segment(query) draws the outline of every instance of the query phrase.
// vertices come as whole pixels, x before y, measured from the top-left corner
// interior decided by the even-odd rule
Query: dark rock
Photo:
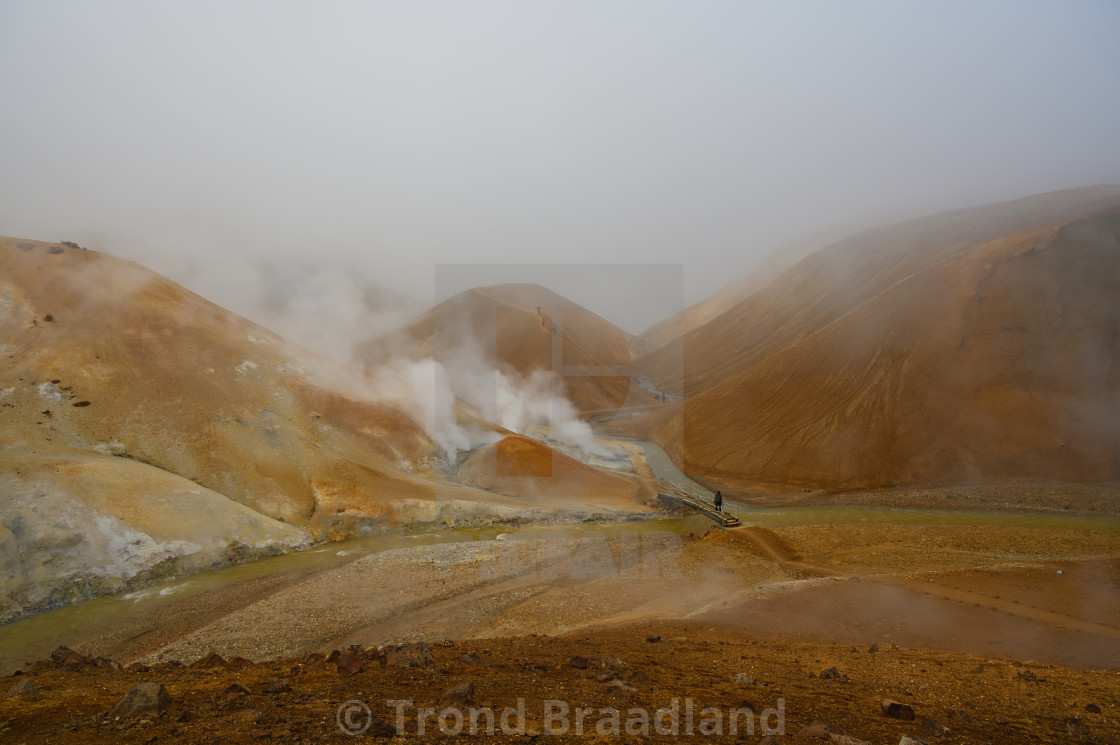
[[[835,666],[834,666],[820,672],[819,678],[823,680],[840,680],[845,677],[840,672]]]
[[[396,666],[418,668],[435,668],[435,661],[428,646],[423,643],[403,643],[387,647],[386,652],[386,664]]]
[[[1024,668],[1020,668],[1017,670],[1017,674],[1020,679],[1030,682],[1036,682],[1038,679],[1036,675],[1031,670]]]
[[[469,704],[473,701],[474,693],[474,684],[470,681],[464,681],[459,683],[447,690],[440,697],[439,702],[440,708],[461,707]]]
[[[631,673],[628,679],[631,684],[649,682],[653,679],[648,674],[641,670],[636,670]]]
[[[460,659],[461,664],[470,665],[484,666],[485,664],[484,660],[479,656],[473,653],[466,653]]]
[[[118,702],[109,714],[109,718],[125,718],[141,714],[157,712],[169,709],[172,703],[171,698],[163,685],[157,682],[144,682],[130,689]]]
[[[970,670],[970,672],[976,674],[981,673],[985,670],[982,664],[979,664],[974,668]]]
[[[229,660],[227,664],[229,667],[238,669],[253,666],[254,664],[252,661],[240,656],[235,656]]]
[[[928,718],[923,720],[918,731],[923,735],[928,735],[942,736],[949,733],[949,729],[943,725],[937,720]]]
[[[909,721],[913,721],[916,717],[913,709],[910,705],[891,700],[884,700],[881,705],[883,714],[891,718]]]
[[[245,694],[239,692],[230,694],[226,700],[219,706],[219,709],[224,711],[234,709],[248,698]]]
[[[1097,714],[1101,714],[1101,709],[1098,705],[1094,703],[1090,703],[1085,706],[1084,709],[1087,712]]]
[[[7,695],[10,698],[19,697],[36,698],[38,695],[38,689],[34,680],[30,678],[23,678],[10,688]]]
[[[126,670],[134,672],[148,672],[150,668],[138,661],[136,661],[127,666]]]
[[[1091,730],[1080,718],[1074,717],[1069,717],[1064,720],[1067,733],[1071,736],[1086,736],[1091,734]]]
[[[212,652],[194,663],[194,666],[203,667],[224,667],[228,664],[225,659],[215,652]]]
[[[116,661],[101,656],[97,656],[91,660],[91,664],[100,669],[122,670],[122,666]]]
[[[234,695],[238,695],[248,696],[251,692],[247,687],[239,683],[236,682],[223,689],[220,696],[228,698]]]
[[[646,637],[646,641],[650,643],[656,643],[661,641],[661,637],[658,635],[650,635]]]
[[[629,694],[636,693],[636,689],[624,681],[615,679],[604,684],[603,691],[607,693],[624,694]]]
[[[264,688],[264,692],[268,694],[276,694],[291,691],[291,686],[288,679],[284,678],[280,678],[269,682]]]
[[[917,737],[903,736],[900,741],[898,745],[929,745],[925,740]]]
[[[337,658],[336,663],[340,672],[344,672],[350,674],[355,674],[361,672],[364,668],[364,662],[358,657],[348,653],[343,653]]]
[[[369,725],[365,732],[366,735],[377,738],[392,738],[398,736],[398,731],[395,725],[375,715],[371,715],[369,719]]]
[[[184,710],[176,717],[176,721],[180,723],[188,723],[194,721],[196,717],[192,711],[188,710]]]
[[[868,651],[873,654],[878,652],[879,648],[877,644],[873,644],[869,647]]]
[[[584,657],[580,656],[574,656],[570,659],[569,664],[570,666],[577,669],[586,669],[588,665],[588,659]]]

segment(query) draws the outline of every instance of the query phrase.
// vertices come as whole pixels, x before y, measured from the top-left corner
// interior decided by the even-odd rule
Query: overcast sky
[[[67,239],[141,261],[228,307],[258,317],[263,295],[299,291],[310,312],[350,312],[345,292],[371,283],[428,301],[439,263],[683,264],[684,300],[694,302],[741,276],[786,240],[867,215],[911,214],[1120,179],[1120,2],[929,2],[641,0],[327,2],[0,0],[0,234],[51,240]],[[637,332],[657,320],[659,310],[611,301],[610,294],[648,291],[618,283],[572,281],[554,288]],[[339,307],[315,305],[322,292],[338,294]],[[317,273],[303,284],[301,268]]]

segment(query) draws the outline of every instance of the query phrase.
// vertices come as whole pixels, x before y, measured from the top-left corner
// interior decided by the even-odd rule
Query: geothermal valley
[[[0,741],[16,743],[348,742],[354,735],[398,741],[637,742],[682,736],[720,743],[1120,743],[1120,187],[1092,187],[940,214],[862,231],[774,267],[768,281],[741,282],[636,336],[538,284],[503,284],[468,290],[357,346],[351,364],[316,355],[136,264],[72,244],[0,238],[0,697]],[[491,714],[495,731],[471,735],[470,713]]]

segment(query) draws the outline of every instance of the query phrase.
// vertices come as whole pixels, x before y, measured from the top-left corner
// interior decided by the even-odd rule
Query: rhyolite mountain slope
[[[0,571],[0,617],[117,589],[150,576],[172,575],[254,555],[304,546],[316,539],[348,536],[409,522],[520,518],[564,508],[600,510],[592,496],[569,491],[563,504],[524,499],[455,483],[441,469],[439,451],[420,425],[394,402],[372,399],[377,380],[347,371],[211,303],[137,264],[73,246],[0,238]]]
[[[686,404],[633,420],[630,429],[654,435],[690,474],[730,483],[850,488],[906,483],[940,483],[995,479],[1120,480],[1120,187],[1091,187],[945,213],[859,233],[811,255],[732,308],[637,362],[665,390],[684,387]]]

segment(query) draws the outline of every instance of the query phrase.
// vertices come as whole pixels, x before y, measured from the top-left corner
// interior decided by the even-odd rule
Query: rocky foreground
[[[633,742],[685,738],[691,741],[789,743],[1110,743],[1120,742],[1120,674],[1116,671],[1082,671],[1056,666],[885,646],[853,646],[768,642],[681,622],[633,624],[553,638],[532,636],[465,642],[405,643],[254,663],[210,655],[188,666],[171,660],[150,668],[137,662],[127,667],[64,648],[5,679],[0,689],[0,741],[15,743],[156,743],[347,742],[354,734],[403,742],[476,740],[500,742]],[[472,715],[478,735],[470,736]]]

